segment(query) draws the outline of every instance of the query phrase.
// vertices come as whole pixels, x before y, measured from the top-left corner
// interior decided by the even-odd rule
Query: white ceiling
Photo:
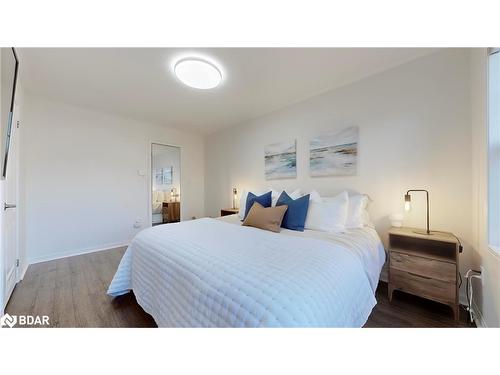
[[[396,66],[435,51],[434,49],[396,48],[219,48],[203,49],[144,48],[23,48],[19,50],[24,84],[26,90],[71,104],[104,111],[177,128],[208,133],[260,116],[293,103]],[[174,60],[190,55],[206,57],[217,63],[221,68],[224,76],[222,84],[214,90],[196,90],[183,85],[172,74],[171,65]]]

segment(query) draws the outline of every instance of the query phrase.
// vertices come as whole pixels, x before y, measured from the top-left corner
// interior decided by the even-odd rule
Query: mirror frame
[[[5,143],[4,145],[5,149],[3,157],[2,172],[2,179],[6,178],[9,151],[13,117],[15,102],[15,98],[17,85],[19,66],[19,60],[16,52],[14,47],[10,47],[12,52],[15,60],[15,64],[13,86],[12,95],[11,100],[9,114],[5,136]]]
[[[149,176],[148,189],[148,209],[149,223],[149,227],[153,227],[152,218],[152,210],[153,188],[153,145],[172,147],[179,148],[179,189],[181,194],[183,186],[182,179],[182,162],[183,146],[180,145],[162,141],[157,141],[149,140],[149,171],[147,175]],[[183,221],[182,209],[182,205],[181,203],[180,221]]]

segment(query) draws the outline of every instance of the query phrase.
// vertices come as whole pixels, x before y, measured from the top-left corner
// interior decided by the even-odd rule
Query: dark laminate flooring
[[[394,292],[392,303],[389,302],[387,294],[387,283],[380,281],[377,291],[377,304],[373,310],[365,326],[369,328],[457,328],[475,328],[475,325],[471,325],[467,319],[467,311],[463,308],[460,309],[460,321],[455,321],[453,317],[453,313],[450,307],[428,300],[421,298],[399,291]]]
[[[24,279],[16,287],[6,309],[6,313],[18,315],[49,315],[51,327],[156,327],[154,320],[138,305],[132,293],[113,299],[106,295],[106,291],[126,248],[109,250],[30,265]],[[471,327],[467,322],[465,310],[461,310],[461,319],[458,323],[453,320],[451,310],[446,306],[398,292],[394,294],[393,302],[389,303],[387,296],[387,284],[380,283],[377,292],[377,304],[364,327]]]

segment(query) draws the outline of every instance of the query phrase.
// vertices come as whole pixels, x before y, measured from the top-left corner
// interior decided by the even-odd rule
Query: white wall
[[[409,188],[424,188],[430,190],[431,210],[431,229],[452,231],[462,238],[466,249],[461,258],[463,271],[468,264],[471,251],[472,232],[471,211],[472,178],[469,82],[469,51],[449,49],[427,56],[385,72],[315,97],[238,126],[217,132],[207,138],[205,150],[206,196],[207,215],[216,215],[222,207],[231,207],[231,190],[233,186],[241,189],[273,186],[282,189],[300,187],[306,192],[315,189],[326,195],[346,189],[367,193],[373,199],[369,211],[378,231],[385,241],[389,225],[388,214],[403,211],[403,194]],[[360,128],[358,174],[354,177],[333,177],[309,178],[308,161],[308,141],[321,131],[342,129],[356,124]],[[264,180],[264,144],[297,138],[297,179],[269,181]],[[405,224],[425,227],[425,206],[424,195],[414,195],[414,209],[407,215]]]
[[[500,255],[494,251],[488,248],[488,212],[487,208],[488,196],[488,140],[487,128],[487,49],[473,49],[471,53],[471,112],[473,159],[473,194],[472,198],[473,206],[472,214],[474,254],[472,262],[472,267],[479,270],[482,265],[484,271],[483,278],[483,285],[479,281],[474,281],[474,290],[476,302],[476,308],[480,315],[481,322],[485,325],[491,327],[500,327],[500,295],[499,291],[500,281]]]
[[[147,123],[67,105],[26,93],[24,117],[21,129],[21,199],[25,202],[21,211],[23,245],[28,255],[30,263],[125,244],[141,229],[150,224],[150,141],[179,145],[182,149],[182,173],[183,201],[181,216],[183,220],[202,216],[204,212],[204,144],[201,136]],[[132,226],[138,218],[144,223],[142,228],[137,229]],[[139,176],[138,170],[144,171],[147,175]]]

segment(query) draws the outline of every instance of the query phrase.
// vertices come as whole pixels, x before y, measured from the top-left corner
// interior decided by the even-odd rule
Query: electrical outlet
[[[483,266],[481,264],[480,268],[481,274],[481,285],[484,286],[485,280],[485,270]]]
[[[134,223],[134,228],[140,228],[142,225],[143,224],[141,219],[137,219]]]

